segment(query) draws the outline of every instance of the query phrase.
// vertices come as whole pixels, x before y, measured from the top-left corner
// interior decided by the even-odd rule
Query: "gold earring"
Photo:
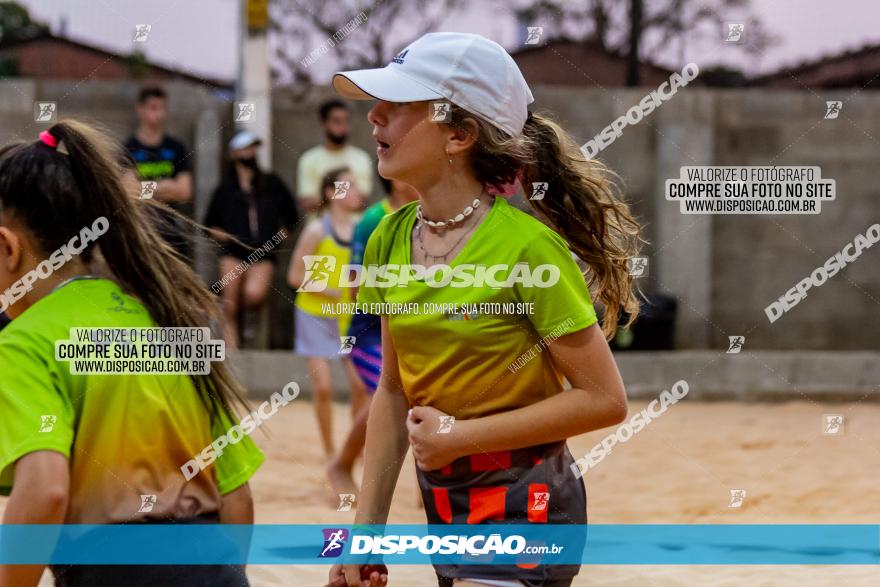
[[[450,155],[449,154],[447,149],[446,152],[445,150],[448,160],[450,166],[453,165],[453,162]]]

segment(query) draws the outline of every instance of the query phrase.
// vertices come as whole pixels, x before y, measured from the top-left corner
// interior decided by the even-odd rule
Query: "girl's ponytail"
[[[527,200],[535,210],[548,219],[556,231],[564,237],[575,254],[590,267],[589,282],[592,290],[605,308],[603,331],[608,338],[614,337],[622,311],[628,315],[626,326],[630,325],[639,313],[639,302],[633,291],[628,261],[637,254],[641,243],[640,227],[622,198],[613,173],[599,161],[587,159],[572,138],[556,122],[537,114],[530,114],[524,129],[524,135],[532,150],[532,156],[522,167],[522,183],[529,196],[534,182],[547,182],[547,187],[543,199]]]
[[[622,198],[613,173],[598,161],[588,160],[573,139],[553,120],[538,114],[529,114],[522,134],[514,138],[488,122],[453,104],[450,124],[466,132],[471,127],[464,122],[469,118],[477,124],[478,138],[470,154],[470,162],[478,180],[487,186],[504,186],[518,179],[530,197],[533,183],[547,183],[543,198],[528,201],[532,208],[547,220],[551,227],[563,236],[574,253],[589,266],[588,281],[593,298],[604,306],[603,331],[607,338],[613,337],[623,312],[628,316],[625,326],[631,324],[639,313],[639,303],[632,289],[633,284],[627,261],[637,254],[641,244],[640,227]]]
[[[102,215],[109,220],[109,229],[97,243],[108,268],[124,290],[140,299],[155,322],[162,327],[207,327],[214,321],[222,320],[217,304],[198,277],[157,232],[145,206],[163,206],[151,200],[137,199],[127,192],[122,180],[118,163],[122,158],[123,147],[107,134],[81,122],[66,120],[53,125],[47,132],[57,143],[56,150],[65,158],[74,186],[70,198],[79,201],[79,219],[88,222]],[[204,402],[213,415],[221,409],[234,414],[233,403],[244,407],[244,391],[223,362],[214,362],[209,375],[191,377]]]

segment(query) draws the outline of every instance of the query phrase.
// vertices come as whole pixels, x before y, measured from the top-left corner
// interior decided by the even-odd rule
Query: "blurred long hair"
[[[624,326],[629,326],[639,314],[639,302],[633,289],[633,280],[628,267],[628,260],[637,254],[644,241],[641,237],[641,228],[623,199],[617,176],[599,161],[587,159],[574,139],[557,123],[548,116],[531,113],[520,136],[512,137],[485,120],[453,104],[448,124],[466,132],[465,120],[472,119],[478,127],[477,141],[470,152],[470,164],[478,179],[486,186],[503,186],[519,180],[529,198],[534,182],[547,182],[547,189],[542,199],[528,200],[535,212],[566,240],[574,253],[588,266],[587,279],[593,298],[604,306],[603,332],[610,340],[617,329],[623,313],[627,316]]]

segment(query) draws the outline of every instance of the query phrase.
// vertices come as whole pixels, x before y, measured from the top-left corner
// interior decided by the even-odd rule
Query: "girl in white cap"
[[[367,116],[374,129],[380,175],[412,185],[421,197],[384,218],[369,240],[364,256],[365,276],[371,266],[423,266],[431,269],[380,273],[380,279],[361,283],[358,298],[364,309],[382,315],[383,369],[368,421],[364,475],[355,524],[386,524],[397,477],[408,447],[412,447],[429,524],[586,524],[586,493],[565,439],[622,422],[627,412],[624,385],[605,338],[613,336],[623,311],[632,320],[639,310],[626,260],[637,253],[640,229],[602,164],[587,160],[575,142],[551,119],[527,111],[533,96],[515,63],[501,46],[476,34],[430,33],[413,42],[384,68],[337,73],[333,81],[336,91],[349,98],[378,100]],[[580,566],[545,559],[512,565],[434,565],[441,585],[569,586]],[[387,571],[339,564],[330,571],[330,585],[384,585]],[[531,206],[543,222],[491,194],[518,180],[523,185]],[[585,277],[572,257],[572,251],[587,264],[590,289],[606,310],[600,329]],[[397,312],[391,308],[410,308],[417,304],[420,312]]]

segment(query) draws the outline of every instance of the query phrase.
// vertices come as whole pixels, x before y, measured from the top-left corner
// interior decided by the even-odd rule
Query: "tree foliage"
[[[749,0],[643,0],[639,59],[655,59],[665,55],[680,42],[695,44],[707,40],[717,41],[722,38],[726,23],[745,24],[745,38],[742,44],[731,44],[732,48],[751,54],[761,54],[778,40],[763,25],[751,9]],[[512,11],[521,22],[544,27],[542,41],[557,38],[588,40],[608,51],[623,54],[629,53],[630,0],[521,0],[513,4]]]
[[[322,2],[309,2],[305,0],[274,0],[270,5],[270,29],[272,33],[274,60],[273,73],[279,85],[309,85],[315,81],[315,70],[307,58],[310,54],[320,56],[314,61],[333,60],[333,67],[340,69],[352,69],[384,66],[399,49],[422,35],[433,30],[458,6],[462,4],[462,0],[326,0]],[[347,24],[357,19],[363,12],[362,23],[356,26],[341,39],[333,40],[344,32]]]
[[[16,2],[5,1],[0,3],[0,42],[5,41],[30,38],[48,32],[48,26],[45,24],[32,19],[27,9]]]

